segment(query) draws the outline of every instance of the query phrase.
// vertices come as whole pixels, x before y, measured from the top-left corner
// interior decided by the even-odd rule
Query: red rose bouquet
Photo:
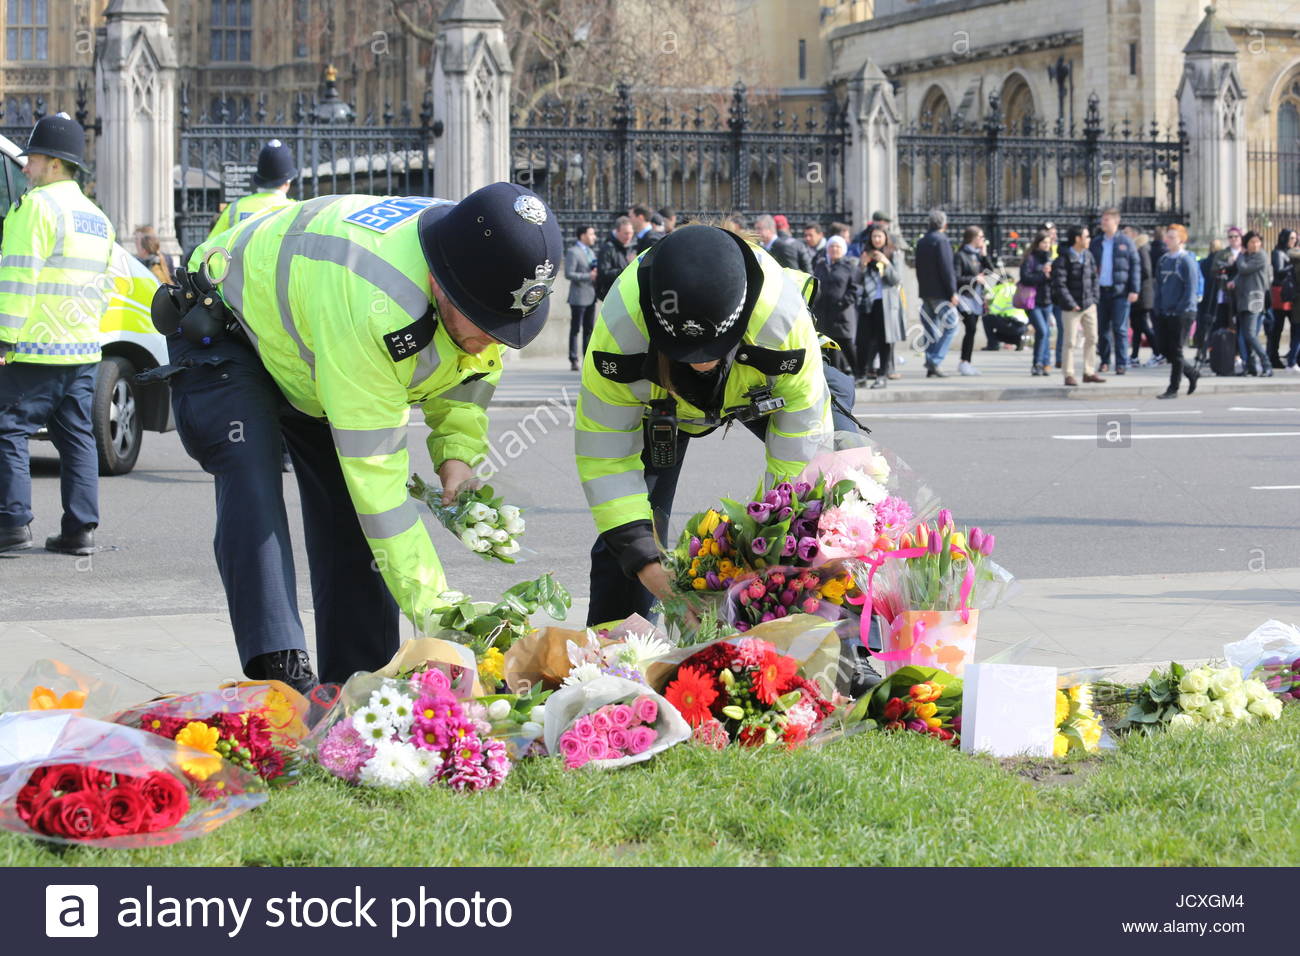
[[[225,761],[200,781],[185,767],[195,761],[207,759],[204,753],[138,729],[84,717],[70,711],[16,712],[0,716],[0,828],[50,841],[120,847],[169,844],[205,833],[266,799],[265,785],[253,774]]]
[[[813,682],[800,675],[796,659],[779,653],[773,644],[757,638],[742,638],[734,642],[716,642],[684,660],[664,694],[694,730],[696,740],[721,748],[731,741],[754,747],[780,742],[792,749],[817,734],[836,708]]]

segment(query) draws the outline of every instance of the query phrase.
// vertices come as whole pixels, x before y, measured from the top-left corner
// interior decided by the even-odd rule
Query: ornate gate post
[[[890,81],[874,63],[868,60],[848,82],[848,113],[849,137],[845,162],[845,199],[850,221],[855,229],[861,228],[874,210],[884,211],[898,222],[898,134],[900,118]]]
[[[180,251],[174,230],[173,169],[175,162],[175,89],[177,60],[167,24],[167,8],[162,0],[111,0],[106,10],[103,43],[96,56],[98,107],[103,127],[96,144],[96,195],[120,237],[129,237],[137,225],[152,224],[156,229],[163,249],[173,254]]]
[[[435,150],[435,195],[457,200],[491,182],[510,179],[510,93],[513,68],[502,28],[503,17],[492,0],[451,0],[439,18],[439,34],[435,46],[432,84],[434,127],[441,120],[444,132]]]

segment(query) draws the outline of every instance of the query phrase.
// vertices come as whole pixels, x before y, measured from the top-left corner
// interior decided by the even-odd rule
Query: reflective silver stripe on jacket
[[[495,392],[495,384],[482,379],[460,384],[437,396],[439,398],[475,404],[485,408]]]
[[[798,318],[806,312],[807,307],[800,291],[793,281],[783,274],[781,291],[773,311],[755,337],[755,343],[761,347],[770,348],[778,348],[783,345],[791,333]]]
[[[407,426],[403,425],[392,428],[370,429],[365,430],[343,429],[331,425],[331,430],[336,448],[342,457],[359,458],[392,455],[407,448]]]
[[[40,270],[45,264],[47,260],[43,259],[38,256],[30,256],[10,254],[0,258],[0,268],[27,268],[35,270]]]
[[[607,459],[620,459],[641,453],[643,445],[643,431],[639,428],[630,432],[619,431],[609,432],[576,431],[575,436],[575,453],[580,456]]]
[[[634,495],[646,495],[647,489],[644,472],[639,469],[590,478],[582,483],[584,492],[591,507],[602,505],[621,498]]]
[[[36,294],[36,284],[16,281],[0,281],[0,294],[9,294],[30,296]]]
[[[635,405],[617,405],[605,402],[584,386],[580,394],[580,406],[582,414],[589,419],[606,428],[621,431],[625,431],[643,418],[643,406]]]
[[[601,314],[605,321],[607,327],[617,343],[621,352],[629,355],[647,352],[649,337],[638,328],[623,301],[617,283],[601,305]],[[651,317],[645,316],[645,321],[651,321]]]
[[[357,513],[364,536],[369,539],[393,538],[420,523],[419,513],[414,501],[408,500],[395,508],[376,514]]]

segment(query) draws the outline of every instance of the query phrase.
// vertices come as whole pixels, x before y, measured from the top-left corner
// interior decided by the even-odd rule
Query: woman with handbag
[[[1035,339],[1031,376],[1046,376],[1051,362],[1050,329],[1054,319],[1051,295],[1051,264],[1055,254],[1052,237],[1048,232],[1040,230],[1035,235],[1029,251],[1021,262],[1020,277],[1013,303],[1015,307],[1025,311],[1034,329]]]
[[[873,379],[870,389],[886,387],[889,374],[893,371],[893,344],[906,338],[905,320],[900,293],[904,264],[902,254],[894,247],[885,228],[877,222],[867,226],[861,260],[863,281],[855,374],[860,382],[869,376]]]

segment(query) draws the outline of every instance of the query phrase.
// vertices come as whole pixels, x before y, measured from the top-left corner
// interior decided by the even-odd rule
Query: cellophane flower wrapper
[[[734,643],[744,638],[757,638],[774,645],[778,652],[795,660],[799,665],[800,673],[815,683],[826,698],[831,699],[836,695],[837,679],[841,657],[841,641],[834,622],[812,615],[799,614],[757,625],[746,632],[686,647],[676,647],[647,668],[646,677],[650,687],[661,693],[684,661],[710,646],[724,641]]]
[[[918,524],[931,520],[942,507],[938,495],[906,462],[902,457],[867,438],[860,446],[822,454],[812,459],[796,479],[815,486],[820,481],[825,481],[828,490],[839,482],[857,475],[864,475],[879,483],[890,496],[901,499],[910,506],[911,515],[897,527],[883,527],[882,532],[896,538]]]
[[[408,484],[411,495],[426,505],[446,530],[453,534],[465,548],[486,560],[514,564],[528,560],[536,554],[520,544],[519,539],[526,531],[526,522],[519,506],[507,504],[490,484],[462,490],[450,504],[442,504],[442,489],[430,486],[417,476],[412,476]]]
[[[302,745],[309,732],[308,719],[311,707],[306,698],[287,684],[277,681],[237,683],[219,689],[169,697],[136,705],[114,714],[110,719],[115,723],[166,736],[167,727],[151,725],[166,723],[174,729],[175,722],[210,722],[219,725],[222,715],[255,715],[277,756],[270,756],[260,768],[252,767],[272,788],[288,787],[297,782],[306,755]]]
[[[1242,640],[1224,645],[1224,656],[1228,663],[1239,668],[1244,677],[1262,679],[1268,688],[1285,701],[1300,700],[1300,628],[1275,620],[1269,620],[1258,627]]]
[[[267,800],[267,786],[258,777],[225,761],[200,782],[185,767],[208,762],[210,755],[156,735],[123,725],[81,716],[72,710],[12,713],[0,716],[0,825],[8,831],[55,843],[120,848],[166,845],[201,836]],[[176,781],[189,806],[173,805],[180,818],[163,829],[121,835],[74,839],[35,831],[20,815],[16,800],[37,769],[68,765],[138,778],[160,771]]]
[[[86,717],[104,717],[114,712],[122,695],[121,688],[115,684],[92,677],[58,660],[44,659],[34,662],[23,675],[0,686],[0,713],[24,711],[75,710]]]
[[[647,750],[615,759],[592,759],[585,765],[605,769],[613,769],[644,761],[691,737],[692,730],[680,714],[663,696],[643,684],[610,675],[602,675],[591,680],[561,688],[549,697],[546,704],[544,738],[547,750],[553,756],[560,756],[560,739],[581,717],[594,713],[607,705],[629,704],[641,698],[651,698],[656,704],[656,716],[652,725],[657,737]]]
[[[874,611],[891,623],[899,612],[911,610],[959,611],[962,606],[961,590],[964,576],[955,571],[945,577],[937,591],[931,591],[928,599],[920,600],[917,595],[928,590],[917,576],[921,570],[910,562],[886,556],[871,579]],[[1013,575],[991,559],[983,558],[979,563],[973,588],[966,606],[972,610],[989,610],[1005,604],[1017,593],[1019,586]],[[854,565],[859,588],[865,587],[870,572],[867,564]]]
[[[455,721],[475,728],[473,732],[480,745],[488,743],[498,748],[492,755],[492,773],[487,772],[486,756],[490,751],[481,745],[472,760],[478,773],[468,784],[461,778],[448,778],[441,774],[425,782],[407,781],[412,786],[447,786],[459,790],[478,790],[499,785],[509,771],[509,758],[504,742],[492,736],[486,708],[476,701],[474,671],[442,662],[429,662],[411,676],[388,676],[380,673],[358,672],[347,681],[339,692],[335,705],[311,731],[304,743],[324,770],[351,784],[391,786],[366,780],[365,766],[377,752],[376,741],[363,739],[355,729],[355,716],[375,707],[376,694],[399,695],[418,703],[424,693],[420,687],[429,671],[437,671],[445,679],[441,684],[460,712]],[[440,759],[444,770],[452,770],[449,748],[429,748],[441,751]],[[407,744],[415,728],[409,728],[400,735]]]
[[[852,606],[844,601],[847,590],[853,586],[852,574],[840,561],[815,568],[802,568],[779,566],[752,573],[736,580],[728,590],[722,608],[721,621],[740,633],[747,633],[758,625],[800,614],[837,622],[852,612]],[[828,595],[829,585],[835,588],[832,596]]]

